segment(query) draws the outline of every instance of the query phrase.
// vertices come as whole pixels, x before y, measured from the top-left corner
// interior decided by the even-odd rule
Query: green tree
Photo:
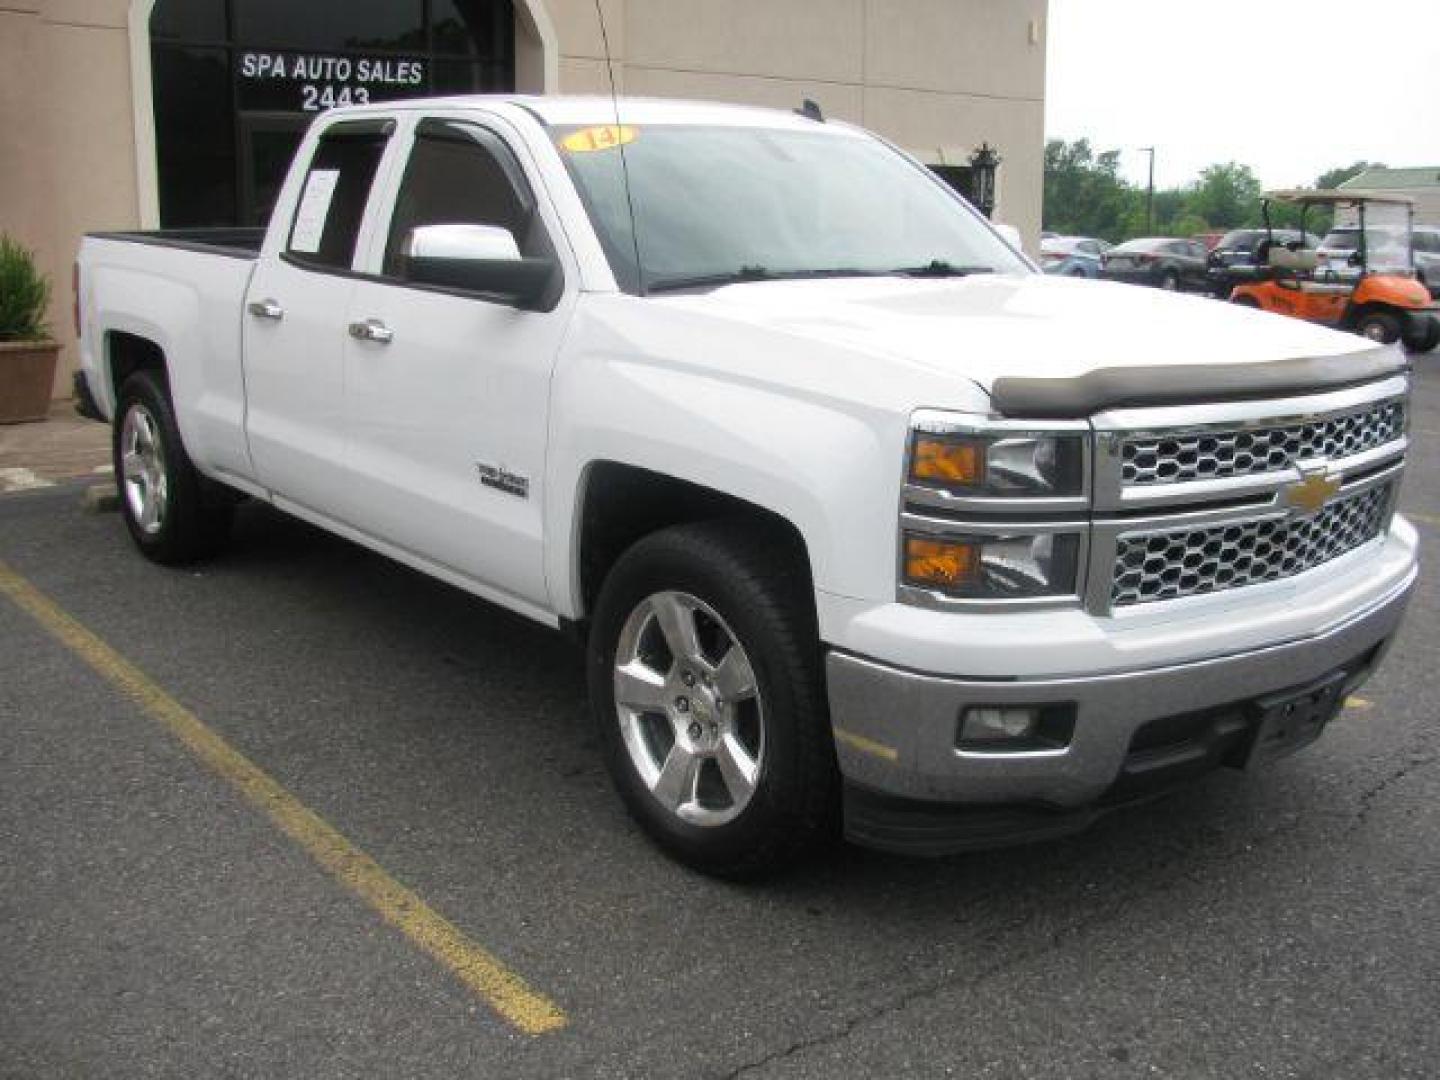
[[[1121,240],[1136,194],[1119,175],[1119,151],[1095,153],[1086,139],[1071,143],[1059,139],[1047,141],[1045,153],[1043,228],[1064,234],[1093,236],[1111,240]]]
[[[1197,182],[1187,193],[1186,204],[1187,213],[1202,219],[1213,229],[1229,229],[1260,224],[1262,185],[1250,166],[1231,161],[1209,166],[1202,171]]]

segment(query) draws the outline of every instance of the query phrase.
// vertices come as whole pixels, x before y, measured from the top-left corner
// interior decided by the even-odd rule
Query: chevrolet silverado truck
[[[1219,766],[1262,765],[1316,738],[1392,642],[1417,573],[1417,533],[1395,510],[1407,450],[1409,369],[1399,348],[1204,299],[1046,276],[926,168],[871,133],[815,116],[690,102],[474,96],[338,109],[316,120],[299,150],[266,230],[92,234],[77,261],[83,393],[111,425],[123,521],[141,554],[170,565],[216,553],[241,498],[260,500],[583,641],[599,741],[617,789],[640,826],[675,857],[713,874],[752,875],[778,868],[837,834],[885,850],[934,854],[1058,835]]]

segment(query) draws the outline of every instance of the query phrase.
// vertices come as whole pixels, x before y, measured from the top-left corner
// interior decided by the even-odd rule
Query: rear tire
[[[1401,323],[1396,315],[1388,311],[1377,310],[1365,313],[1357,321],[1355,328],[1357,333],[1376,343],[1389,345],[1401,338]]]
[[[1160,288],[1165,291],[1178,292],[1180,289],[1180,279],[1178,273],[1172,270],[1163,272],[1160,283]]]
[[[165,565],[182,564],[214,555],[227,540],[233,517],[235,495],[203,477],[194,467],[183,446],[164,377],[151,370],[142,370],[127,378],[119,392],[112,434],[113,462],[121,513],[133,541],[145,557]]]
[[[591,629],[587,660],[592,708],[612,781],[636,821],[658,845],[681,862],[706,873],[736,879],[760,877],[784,867],[834,837],[839,818],[838,779],[810,588],[788,535],[744,521],[721,521],[667,528],[641,540],[622,556],[604,582]]]

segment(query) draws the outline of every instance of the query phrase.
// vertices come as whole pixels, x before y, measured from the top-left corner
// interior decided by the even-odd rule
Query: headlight
[[[1082,434],[996,431],[989,433],[956,430],[952,422],[918,424],[911,440],[908,483],[942,490],[964,497],[999,498],[1066,498],[1083,496],[1085,491],[1086,437]]]
[[[964,535],[931,536],[907,532],[904,536],[903,571],[905,584],[922,589],[935,590],[959,599],[996,600],[1050,598],[1076,595],[1081,543],[1080,533],[1055,532],[1034,534]]]

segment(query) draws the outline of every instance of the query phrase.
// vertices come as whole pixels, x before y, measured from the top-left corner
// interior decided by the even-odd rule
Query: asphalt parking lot
[[[650,849],[612,796],[587,724],[580,654],[557,636],[261,507],[245,509],[227,557],[188,572],[154,568],[133,551],[116,516],[82,512],[76,485],[0,496],[0,730],[0,1076],[62,1076],[1173,1077],[1434,1077],[1440,1057],[1440,692],[1435,645],[1440,627],[1440,358],[1422,357],[1405,502],[1427,541],[1421,585],[1389,663],[1315,747],[1259,776],[1222,773],[1163,801],[1112,815],[1080,838],[928,863],[845,850],[773,884],[739,887],[696,877]]]

